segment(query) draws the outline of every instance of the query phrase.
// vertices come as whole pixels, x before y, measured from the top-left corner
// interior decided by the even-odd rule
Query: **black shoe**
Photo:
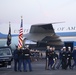
[[[68,69],[72,69],[72,67],[71,67]]]
[[[55,67],[52,67],[52,70],[55,70]]]
[[[20,70],[18,71],[22,72],[22,70]]]
[[[16,72],[18,70],[13,70]]]
[[[73,67],[71,67],[71,70],[73,70]]]
[[[65,68],[63,69],[67,70],[67,68]]]
[[[32,72],[32,70],[30,70],[28,71]]]
[[[59,67],[56,67],[56,69],[59,69]]]
[[[24,72],[27,72],[27,70],[24,70]]]

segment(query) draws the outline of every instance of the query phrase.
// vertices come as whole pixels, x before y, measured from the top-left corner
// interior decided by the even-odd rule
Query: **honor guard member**
[[[23,56],[24,62],[23,60],[24,66],[24,71],[27,72],[27,65],[28,65],[30,73],[32,71],[31,60],[30,56],[31,57],[30,49],[27,47],[25,47],[23,52]]]
[[[19,60],[18,54],[19,50],[18,51],[18,46],[16,46],[16,48],[13,53],[14,65],[14,71],[17,71],[18,70]]]
[[[49,60],[48,65],[50,69],[51,69],[54,62],[53,59],[53,54],[52,47],[50,47],[50,49],[48,57]]]
[[[46,53],[46,58],[48,58],[50,49],[50,46],[47,46]]]
[[[19,68],[18,68],[20,72],[22,71],[21,68],[23,61],[23,51],[21,47],[19,50],[18,56],[19,58]]]
[[[76,46],[75,46],[73,51],[72,56],[74,60],[74,62],[72,66],[72,70],[75,65],[76,67]]]
[[[67,58],[66,47],[63,47],[62,59],[62,69],[66,69],[65,70],[67,69],[66,63],[67,65]]]
[[[52,48],[52,49],[53,61],[52,69],[55,69],[55,66],[57,62],[58,56],[55,51],[55,47]]]
[[[46,60],[45,69],[48,70],[49,66],[49,56],[50,46],[47,46],[46,53]]]
[[[71,68],[71,62],[72,56],[71,47],[68,47],[67,56],[67,68],[69,65],[70,70]]]

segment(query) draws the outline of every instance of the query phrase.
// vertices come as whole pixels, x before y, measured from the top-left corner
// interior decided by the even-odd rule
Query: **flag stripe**
[[[21,48],[23,45],[23,19],[21,19],[21,26],[19,32],[19,37],[18,48]]]

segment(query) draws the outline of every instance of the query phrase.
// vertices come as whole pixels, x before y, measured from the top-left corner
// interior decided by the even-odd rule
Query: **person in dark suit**
[[[18,51],[19,53],[18,48],[16,45],[16,48],[13,53],[14,65],[14,71],[18,71],[18,66],[19,62]]]
[[[18,68],[20,72],[22,71],[21,68],[23,61],[23,51],[21,47],[19,50],[18,56],[19,58],[19,64]]]
[[[73,52],[72,51],[72,56],[74,60],[74,64],[73,62],[72,68],[72,70],[75,65],[76,67],[76,47],[75,45]]]
[[[62,63],[62,58],[63,48],[61,48],[61,50],[59,52],[59,57],[58,55],[59,60],[57,65],[56,68],[59,69]]]

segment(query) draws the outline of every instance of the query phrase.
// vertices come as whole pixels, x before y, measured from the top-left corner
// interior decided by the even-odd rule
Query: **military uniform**
[[[67,54],[67,68],[69,65],[70,70],[71,68],[71,63],[72,55],[71,51],[68,51]]]
[[[26,49],[23,50],[23,61],[24,67],[24,71],[27,72],[27,63],[29,67],[29,71],[32,71],[31,60],[30,56],[31,56],[30,50],[26,48]]]
[[[67,55],[66,51],[63,51],[62,56],[62,69],[67,69],[67,65],[66,67],[67,63]]]
[[[55,68],[57,62],[58,56],[55,51],[52,51],[53,61],[52,69],[56,69]]]
[[[46,62],[45,69],[49,70],[48,69],[49,67],[49,51],[51,50],[47,49],[46,52]]]
[[[48,54],[49,62],[48,66],[51,68],[52,68],[53,62],[54,64],[53,57],[53,51],[49,51],[49,56]]]

